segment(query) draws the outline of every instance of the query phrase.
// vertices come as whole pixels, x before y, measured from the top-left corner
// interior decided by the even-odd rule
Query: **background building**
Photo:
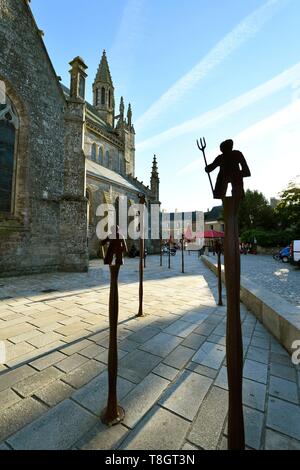
[[[209,210],[204,214],[205,226],[205,230],[213,230],[221,232],[225,232],[225,226],[223,218],[223,206],[221,205],[219,206],[215,206],[210,210]]]
[[[199,211],[195,211],[187,213],[183,213],[178,211],[168,213],[168,212],[162,210],[162,216],[165,238],[167,239],[172,238],[177,239],[181,238],[184,217],[186,218],[186,222],[191,220],[191,223],[185,224],[187,228],[185,231],[187,237],[189,236],[190,228],[193,233],[212,230],[220,232],[224,232],[225,228],[223,217],[223,207],[222,206],[216,206],[204,213],[204,229],[203,226],[203,212]],[[197,220],[198,222],[198,227],[200,223],[202,228],[197,228]]]

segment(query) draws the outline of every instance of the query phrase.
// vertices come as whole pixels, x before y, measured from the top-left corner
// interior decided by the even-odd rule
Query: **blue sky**
[[[31,6],[38,25],[45,33],[44,40],[57,74],[61,76],[65,84],[69,84],[69,60],[78,55],[83,57],[88,66],[87,98],[91,101],[91,89],[102,51],[106,49],[116,93],[116,103],[124,95],[125,103],[131,102],[136,130],[136,175],[148,184],[153,154],[157,154],[161,183],[161,195],[162,207],[168,210],[204,210],[222,202],[213,200],[202,157],[195,144],[197,138],[205,136],[207,143],[207,158],[210,162],[218,153],[219,142],[227,138],[233,138],[236,146],[244,153],[253,176],[244,181],[247,188],[261,190],[268,198],[277,194],[300,172],[298,150],[300,146],[300,55],[299,0],[184,0],[89,0],[85,3],[81,0],[31,0]]]

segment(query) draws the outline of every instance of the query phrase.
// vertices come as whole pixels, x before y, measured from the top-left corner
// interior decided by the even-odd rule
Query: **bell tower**
[[[114,127],[115,102],[114,97],[114,88],[110,72],[105,50],[104,49],[93,86],[93,103],[96,108],[99,112],[102,118],[110,127]]]

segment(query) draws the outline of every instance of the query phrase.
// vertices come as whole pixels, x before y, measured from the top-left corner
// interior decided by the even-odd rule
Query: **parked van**
[[[291,263],[300,265],[300,240],[293,240],[290,246],[290,255]]]

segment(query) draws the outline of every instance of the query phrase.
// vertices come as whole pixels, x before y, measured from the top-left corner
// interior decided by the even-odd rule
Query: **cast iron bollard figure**
[[[145,195],[140,193],[139,198],[139,204],[144,206],[143,207],[142,212],[140,215],[140,234],[141,232],[140,241],[140,254],[139,277],[139,310],[137,316],[138,317],[143,317],[145,316],[143,312],[143,289],[144,263],[145,255],[144,232],[144,213],[145,199]]]
[[[217,255],[218,273],[218,304],[219,306],[223,306],[222,297],[222,283],[221,260],[221,255],[223,251],[222,243],[216,239],[214,248]]]
[[[222,154],[218,156],[211,165],[207,165],[205,155],[206,141],[201,139],[200,144],[197,142],[199,148],[203,153],[206,165],[206,172],[209,173],[219,166],[220,170],[214,190],[209,176],[214,198],[219,198],[223,201],[225,225],[224,253],[225,275],[227,295],[227,323],[226,346],[227,369],[229,392],[228,435],[228,449],[233,450],[245,449],[244,424],[242,402],[242,387],[243,353],[242,336],[240,314],[240,260],[238,230],[238,212],[240,201],[244,197],[243,178],[251,176],[247,163],[242,153],[233,149],[233,140],[223,141],[220,147]],[[227,189],[230,182],[232,187],[232,197],[226,197]]]
[[[230,182],[232,185],[232,197],[238,201],[244,197],[243,181],[243,177],[247,177],[251,176],[249,168],[243,155],[239,150],[233,150],[233,141],[230,139],[221,143],[220,148],[222,154],[217,157],[212,164],[206,166],[205,171],[209,173],[219,166],[220,170],[216,182],[215,188],[213,192],[215,199],[222,199],[226,197],[227,187]]]
[[[111,426],[118,424],[124,419],[125,413],[124,409],[117,405],[117,365],[118,360],[117,343],[118,308],[118,276],[120,267],[123,263],[123,254],[127,249],[125,238],[119,233],[119,227],[116,227],[116,237],[115,239],[108,237],[102,241],[102,246],[105,246],[108,242],[108,247],[107,252],[104,258],[104,264],[109,265],[110,271],[110,286],[109,309],[109,322],[110,328],[108,362],[108,396],[107,407],[101,412],[101,419],[104,424]]]

